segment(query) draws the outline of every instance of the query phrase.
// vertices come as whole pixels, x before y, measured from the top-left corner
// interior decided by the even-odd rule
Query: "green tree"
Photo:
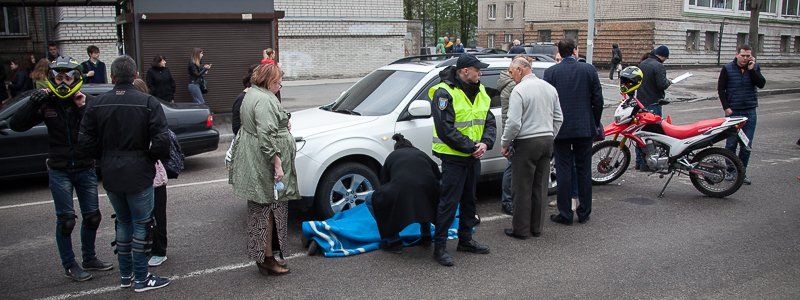
[[[408,20],[419,20],[423,21],[423,28],[427,44],[435,44],[438,37],[448,35],[460,38],[465,45],[470,45],[474,37],[477,27],[477,0],[435,0],[431,1],[417,0],[404,0],[404,18]]]

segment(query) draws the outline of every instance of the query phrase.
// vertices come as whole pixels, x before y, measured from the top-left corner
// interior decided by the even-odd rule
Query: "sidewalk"
[[[721,67],[703,67],[695,68],[667,69],[667,78],[674,78],[686,72],[694,74],[693,76],[679,83],[673,85],[668,88],[666,96],[667,100],[672,101],[691,101],[718,100],[717,87],[717,82],[721,68]],[[759,91],[759,95],[795,93],[800,93],[800,69],[788,67],[762,67],[761,71],[767,81],[765,88]],[[602,69],[598,71],[602,83],[607,87],[618,85],[618,79],[612,81],[608,79],[609,69]],[[606,99],[608,105],[610,99]],[[609,96],[604,93],[607,98]]]

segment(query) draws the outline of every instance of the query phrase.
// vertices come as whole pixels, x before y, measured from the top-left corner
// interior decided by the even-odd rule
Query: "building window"
[[[0,36],[27,36],[27,21],[25,11],[25,9],[21,7],[0,7]]]
[[[580,44],[579,40],[578,39],[578,30],[565,30],[564,33],[564,37],[565,39],[570,38],[575,40],[576,42],[576,44]]]
[[[789,53],[791,49],[790,47],[791,45],[791,36],[781,36],[780,48],[780,52],[783,53]]]
[[[511,34],[505,34],[504,37],[504,42],[507,43],[511,43],[513,40],[513,35]]]
[[[512,3],[507,3],[505,6],[505,19],[513,19],[514,13],[514,4]]]
[[[772,13],[776,13],[777,9],[777,2],[780,0],[763,0],[764,3],[762,7],[761,12]],[[751,1],[749,0],[739,0],[739,10],[744,11],[749,11]]]
[[[764,34],[759,34],[758,37],[758,53],[755,53],[760,55],[760,54],[764,53]]]
[[[487,36],[487,48],[494,48],[495,46],[495,36],[492,34],[491,34]]]
[[[699,36],[699,31],[695,30],[687,30],[686,35],[686,50],[689,51],[693,51],[698,50]]]
[[[733,0],[689,0],[689,5],[694,6],[706,8],[731,9],[733,8]]]
[[[539,30],[538,33],[538,41],[541,42],[551,42],[551,30]]]
[[[800,1],[796,0],[783,0],[782,10],[782,14],[785,16],[800,16],[799,11],[800,11],[799,7]]]
[[[800,36],[795,36],[794,39],[794,50],[796,53],[800,53]]]
[[[737,47],[749,44],[749,34],[747,33],[738,33],[737,36]]]
[[[705,50],[708,51],[717,51],[718,42],[719,38],[719,32],[708,31],[706,32],[705,33]]]
[[[489,5],[488,6],[488,10],[487,12],[489,21],[490,20],[495,20],[496,18],[496,4],[491,4]]]

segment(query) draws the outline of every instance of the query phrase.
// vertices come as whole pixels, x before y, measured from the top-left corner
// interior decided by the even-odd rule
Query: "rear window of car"
[[[378,116],[385,115],[394,110],[397,106],[408,94],[412,88],[420,82],[427,73],[405,71],[387,70],[378,70],[371,73],[359,81],[338,98],[330,109],[337,111],[343,110],[355,112],[361,115],[368,116]]]

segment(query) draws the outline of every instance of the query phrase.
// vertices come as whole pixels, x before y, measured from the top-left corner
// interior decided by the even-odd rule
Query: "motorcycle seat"
[[[719,118],[707,120],[703,120],[692,124],[680,125],[675,125],[671,124],[671,119],[668,117],[667,121],[661,124],[666,135],[678,139],[687,139],[704,133],[713,128],[722,124],[727,120],[724,118]]]

